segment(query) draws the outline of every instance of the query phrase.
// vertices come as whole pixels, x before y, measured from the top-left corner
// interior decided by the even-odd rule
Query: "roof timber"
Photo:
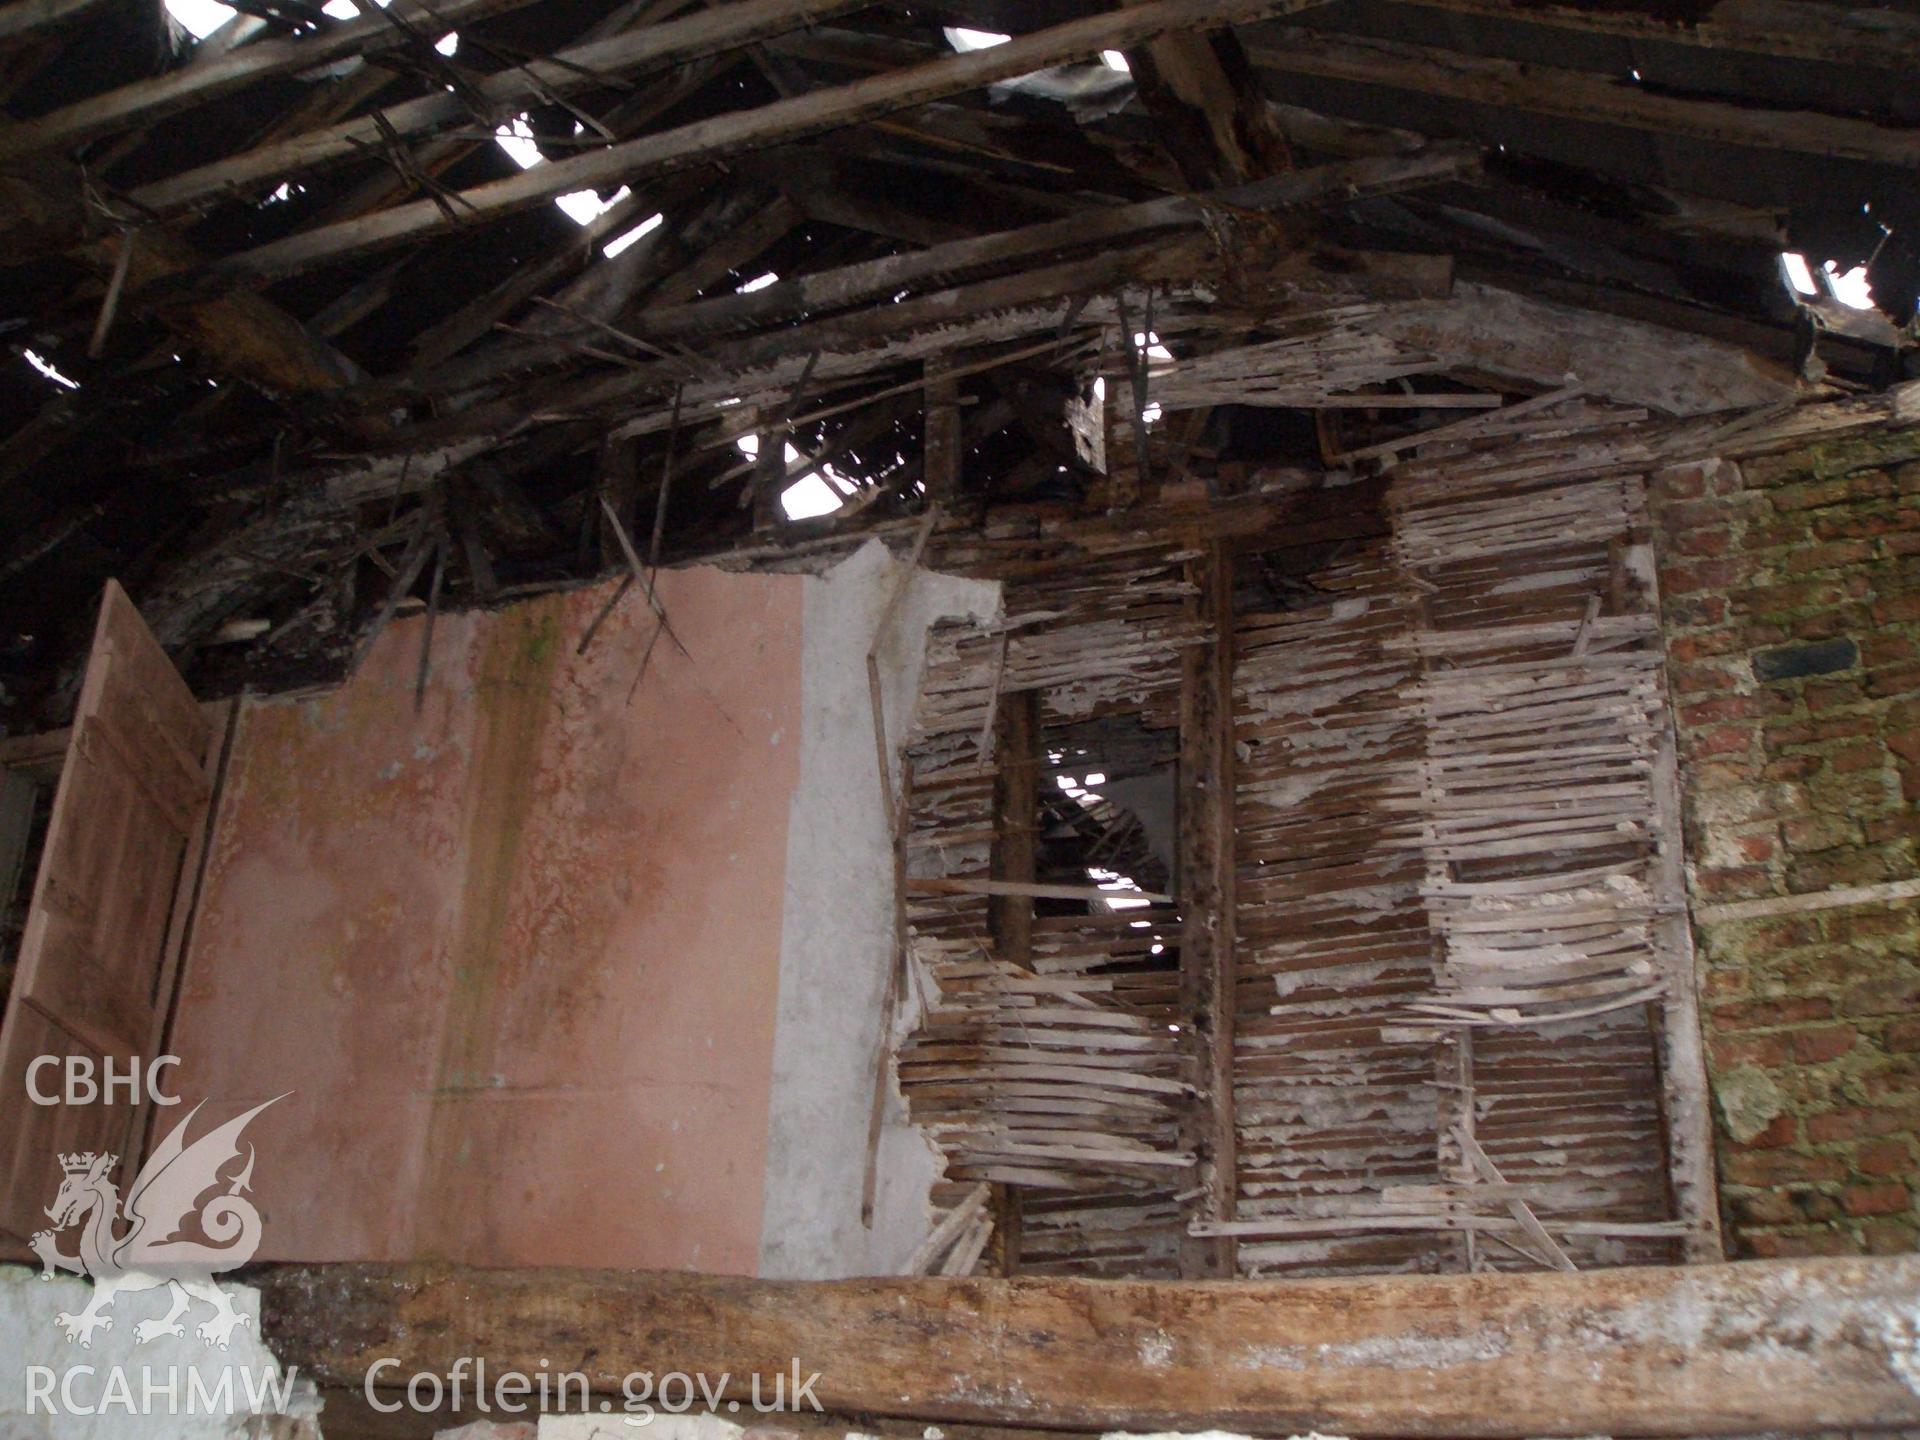
[[[9,39],[27,34],[38,29],[67,23],[79,18],[100,0],[13,0],[0,9],[0,39]]]
[[[1371,38],[1332,35],[1299,27],[1273,26],[1250,31],[1245,43],[1256,66],[1264,70],[1415,92],[1473,104],[1763,150],[1779,150],[1920,170],[1920,131],[1894,128],[1851,117],[1651,94],[1626,81],[1587,72],[1546,67]]]
[[[1920,1304],[1920,1257],[1898,1256],[1526,1274],[1362,1277],[1289,1281],[894,1279],[787,1282],[675,1273],[360,1265],[286,1267],[261,1273],[263,1331],[279,1356],[323,1381],[358,1387],[369,1375],[445,1374],[479,1356],[492,1374],[579,1367],[594,1390],[613,1395],[632,1372],[717,1375],[738,1399],[776,1374],[820,1372],[813,1394],[830,1411],[953,1421],[1131,1431],[1220,1428],[1276,1433],[1470,1437],[1796,1433],[1920,1424],[1912,1318]]]
[[[314,35],[301,38],[260,40],[206,62],[190,64],[169,73],[111,90],[21,123],[0,136],[0,161],[62,147],[181,111],[264,78],[307,70],[344,58],[382,52],[407,44],[408,34],[392,22],[394,18],[417,25],[455,27],[521,7],[533,0],[447,0],[437,5],[396,0],[390,18],[387,12],[336,24]]]
[[[645,339],[679,339],[753,328],[876,301],[970,272],[1119,241],[1136,241],[1164,231],[1201,229],[1215,216],[1236,211],[1267,212],[1383,194],[1464,177],[1478,169],[1479,153],[1473,147],[1438,145],[1420,153],[1317,167],[1205,195],[1172,197],[1094,211],[1033,226],[953,241],[921,250],[783,280],[756,293],[719,297],[674,308],[653,308],[634,318],[633,329]]]
[[[1287,167],[1289,150],[1272,117],[1236,36],[1175,32],[1148,41],[1128,54],[1129,67],[1147,109],[1155,118],[1164,143],[1190,186],[1204,188],[1257,179]]]
[[[1532,0],[1400,0],[1406,4],[1521,24],[1606,34],[1633,40],[1904,71],[1920,68],[1920,22],[1891,10],[1854,9],[1797,0],[1724,0],[1701,19],[1671,23],[1641,8],[1536,3]]]
[[[573,46],[544,59],[513,66],[485,78],[474,87],[478,97],[494,107],[567,94],[683,64],[860,8],[867,0],[740,0],[733,4]],[[328,164],[362,157],[390,135],[404,139],[473,118],[468,100],[458,95],[441,92],[409,100],[368,115],[297,135],[139,187],[128,195],[133,202],[162,216],[239,189],[298,176]]]
[[[452,199],[458,219],[432,199],[396,207],[362,219],[319,227],[217,262],[205,272],[210,282],[273,279],[528,207],[568,192],[606,187],[847,126],[1070,61],[1089,58],[1108,48],[1124,48],[1174,30],[1218,26],[1304,11],[1325,0],[1151,0],[1134,8],[1080,18],[997,45],[704,120],[531,169],[460,193]]]

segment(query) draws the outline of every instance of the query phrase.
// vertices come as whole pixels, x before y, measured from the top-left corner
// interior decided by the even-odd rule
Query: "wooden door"
[[[59,1153],[83,1150],[119,1153],[123,1186],[133,1172],[141,1109],[121,1091],[108,1103],[39,1105],[28,1096],[28,1069],[37,1056],[59,1057],[36,1076],[42,1093],[61,1091],[69,1057],[84,1057],[98,1082],[108,1061],[121,1073],[160,1054],[172,989],[176,895],[190,852],[196,852],[211,786],[214,728],[118,583],[109,581],[103,598],[0,1035],[0,1233],[16,1244],[47,1224],[42,1212],[60,1183]]]

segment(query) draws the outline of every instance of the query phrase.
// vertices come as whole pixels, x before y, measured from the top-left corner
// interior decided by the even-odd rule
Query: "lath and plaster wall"
[[[181,1091],[225,1112],[291,1091],[254,1125],[267,1259],[443,1258],[493,1264],[588,1264],[752,1273],[762,1264],[763,1206],[782,1238],[773,1259],[796,1274],[890,1268],[925,1233],[927,1168],[891,1138],[885,1203],[871,1230],[858,1217],[881,989],[892,938],[866,912],[891,914],[891,865],[866,708],[865,647],[897,567],[877,545],[829,580],[700,570],[663,573],[660,593],[686,654],[663,637],[639,686],[634,685],[653,621],[630,594],[582,658],[575,650],[607,587],[546,596],[490,613],[440,617],[423,707],[412,698],[423,618],[391,625],[348,684],[321,697],[250,702],[240,722],[182,991],[173,1047],[186,1058]],[[909,698],[896,662],[919,653],[918,630],[884,652],[894,704]],[[775,1093],[778,1086],[825,1083],[824,1097],[799,1116]],[[825,1005],[839,1028],[815,1050],[805,1028]],[[907,618],[937,607],[935,577],[920,578]],[[822,1179],[806,1157],[824,1145],[841,1168]],[[863,917],[841,935],[834,914]],[[832,733],[853,725],[855,750]]]
[[[1718,907],[1845,888],[1894,885],[1920,875],[1915,801],[1920,800],[1920,434],[1875,432],[1782,455],[1668,471],[1655,482],[1664,608],[1683,759],[1692,879],[1730,1254],[1755,1255],[1912,1250],[1920,1240],[1920,962],[1920,899],[1882,890],[1855,903],[1745,918]]]

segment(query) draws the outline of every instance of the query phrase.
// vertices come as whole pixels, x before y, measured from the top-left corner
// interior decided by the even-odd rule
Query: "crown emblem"
[[[79,1152],[59,1154],[59,1162],[63,1171],[70,1175],[87,1174],[102,1157],[95,1152]],[[108,1154],[104,1157],[106,1166],[111,1167],[118,1158]]]

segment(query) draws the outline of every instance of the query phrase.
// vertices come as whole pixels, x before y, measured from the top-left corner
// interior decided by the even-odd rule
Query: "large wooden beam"
[[[383,16],[376,14],[334,25],[312,36],[258,41],[204,63],[190,64],[169,73],[107,91],[11,127],[0,139],[0,160],[46,151],[178,112],[265,78],[317,68],[346,57],[391,50],[407,42],[405,33]],[[528,4],[532,0],[448,0],[442,5],[395,0],[394,14],[435,34]]]
[[[1201,229],[1217,211],[1247,210],[1271,212],[1389,193],[1466,178],[1480,168],[1477,148],[1438,144],[1420,153],[1378,157],[1303,170],[1204,196],[1178,196],[1103,209],[786,279],[753,294],[722,296],[676,307],[651,307],[631,319],[634,332],[651,340],[686,339],[780,324],[807,316],[890,299],[903,291],[916,293],[954,278],[1095,247],[1136,242],[1162,232]]]
[[[1249,33],[1246,44],[1251,59],[1259,69],[1414,92],[1467,103],[1769,151],[1785,151],[1920,170],[1920,130],[1884,126],[1867,120],[1821,113],[1651,94],[1626,79],[1465,54],[1385,40],[1328,34],[1298,27],[1276,26]]]
[[[1420,7],[1524,24],[1613,35],[1624,39],[1892,70],[1920,70],[1920,20],[1891,9],[1858,9],[1801,0],[1724,0],[1698,20],[1670,20],[1644,5],[1578,5],[1527,0],[1409,0]]]
[[[564,193],[635,183],[648,176],[861,123],[901,110],[1182,29],[1201,29],[1307,10],[1325,0],[1150,0],[1136,8],[1084,17],[1025,35],[995,47],[965,53],[696,122],[548,164],[458,193],[448,210],[431,199],[400,206],[361,219],[317,227],[209,266],[209,279],[258,280],[279,278],[400,242],[525,209]]]
[[[684,64],[861,7],[862,0],[739,0],[735,3],[573,46],[548,58],[510,67],[485,78],[475,87],[481,98],[498,107],[541,100]],[[156,181],[130,193],[130,199],[154,213],[167,214],[237,189],[278,182],[324,165],[379,153],[388,133],[403,139],[472,120],[468,101],[450,92],[436,92],[362,116],[304,133]]]
[[[788,1282],[664,1273],[339,1265],[284,1268],[261,1274],[263,1330],[277,1357],[324,1383],[359,1387],[378,1360],[389,1384],[483,1357],[491,1374],[579,1371],[618,1404],[623,1379],[634,1372],[701,1374],[744,1403],[754,1376],[767,1396],[775,1375],[820,1373],[813,1392],[829,1411],[1095,1430],[1209,1429],[1433,1437],[1632,1436],[1823,1432],[1920,1424],[1920,1256],[1559,1273],[1366,1277],[1285,1282],[908,1279]]]

